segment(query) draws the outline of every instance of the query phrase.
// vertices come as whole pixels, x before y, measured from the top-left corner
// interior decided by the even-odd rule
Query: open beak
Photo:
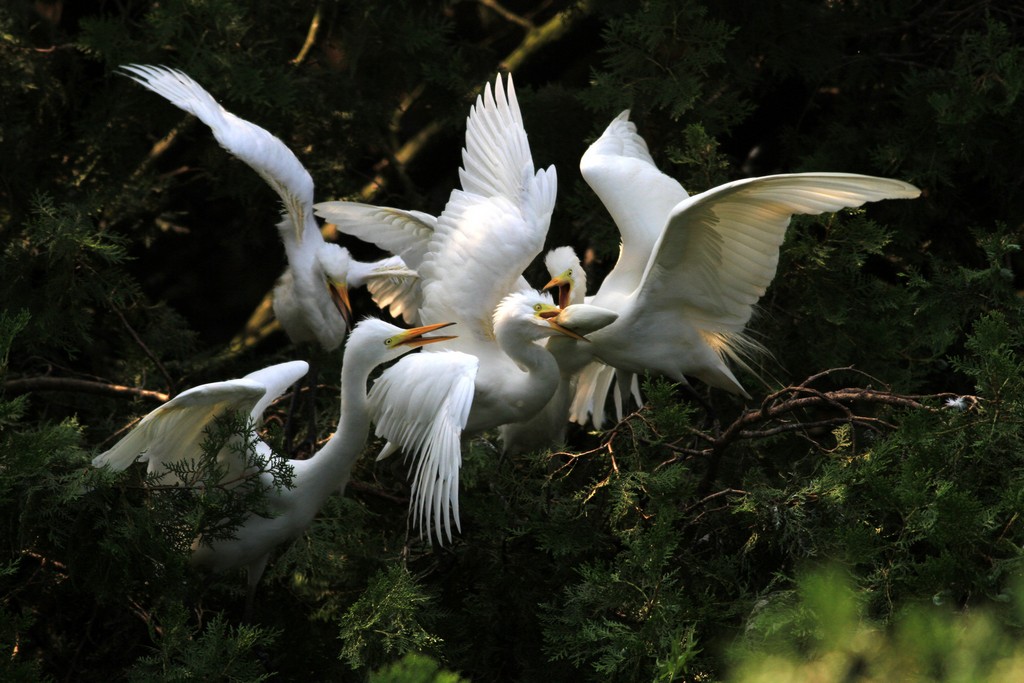
[[[558,287],[558,307],[563,308],[568,306],[571,293],[571,280],[563,274],[553,278],[544,286],[543,290],[547,290],[554,287]]]
[[[351,329],[353,316],[347,288],[344,284],[336,283],[328,279],[327,285],[332,301],[338,310],[344,321],[347,329]]]
[[[423,335],[433,331],[456,324],[453,322],[446,322],[418,327],[407,330],[396,337],[396,341],[395,346],[409,346],[414,348],[437,342],[446,341],[457,337],[453,335],[449,336],[423,337]]]
[[[589,342],[590,340],[583,336],[560,324],[555,319],[560,315],[561,310],[553,307],[549,310],[544,310],[536,314],[543,319],[555,330],[564,335],[577,340]]]

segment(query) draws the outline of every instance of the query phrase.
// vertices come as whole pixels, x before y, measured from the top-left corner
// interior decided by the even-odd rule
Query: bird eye
[[[543,305],[539,303],[533,307],[536,312],[538,312],[542,311],[543,307]]]
[[[393,343],[393,338],[387,338],[384,343],[385,343],[386,346],[391,346]]]

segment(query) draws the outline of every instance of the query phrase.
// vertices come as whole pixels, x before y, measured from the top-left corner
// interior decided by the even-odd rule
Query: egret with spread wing
[[[198,118],[210,128],[215,138],[223,148],[255,170],[281,198],[285,210],[278,227],[289,265],[274,287],[273,306],[276,317],[291,340],[296,344],[316,342],[324,351],[332,351],[340,345],[351,325],[352,313],[348,292],[349,287],[366,286],[375,302],[394,316],[403,315],[410,324],[418,307],[419,287],[417,275],[395,256],[370,264],[356,261],[345,248],[324,240],[313,214],[314,185],[311,176],[291,150],[279,139],[261,127],[240,118],[221,107],[207,91],[182,71],[158,66],[130,65],[122,68],[132,79]],[[309,389],[306,439],[312,448],[316,441],[315,408],[316,366],[308,374]],[[286,427],[286,448],[290,450],[295,427],[294,413],[299,392],[295,392]]]
[[[548,297],[531,290],[521,274],[542,249],[554,204],[556,185],[555,169],[535,170],[511,76],[503,88],[499,76],[493,90],[487,85],[469,113],[459,188],[453,191],[440,217],[411,211],[346,203],[318,204],[317,213],[336,224],[340,231],[359,236],[401,256],[420,273],[423,292],[421,320],[457,320],[463,332],[446,353],[431,353],[405,359],[383,373],[370,398],[378,433],[390,442],[382,455],[401,449],[414,459],[413,518],[429,534],[452,537],[452,514],[458,528],[458,481],[462,435],[525,419],[543,407],[559,384],[559,372],[553,357],[536,342],[553,335],[579,337],[556,320],[561,313]]]
[[[343,358],[340,417],[335,433],[310,459],[289,461],[294,473],[291,488],[273,488],[270,473],[258,474],[268,490],[270,516],[249,515],[231,539],[206,543],[197,538],[192,545],[192,563],[220,573],[244,566],[248,576],[248,607],[273,548],[299,536],[311,522],[330,493],[345,488],[356,460],[363,450],[370,423],[368,411],[366,385],[370,372],[377,366],[424,345],[453,338],[423,335],[448,325],[443,323],[406,330],[376,319],[368,319],[356,325],[347,343]],[[148,472],[160,477],[161,484],[182,484],[167,465],[199,458],[203,436],[215,417],[234,410],[249,414],[254,424],[259,422],[266,407],[307,371],[308,365],[300,360],[265,368],[239,379],[203,385],[186,391],[145,416],[123,439],[93,460],[93,466],[123,470],[138,460],[148,461]],[[249,464],[238,451],[228,445],[216,457],[224,473],[221,482],[231,482],[243,477]],[[266,460],[272,454],[269,446],[254,435],[258,454]]]
[[[880,200],[917,197],[921,190],[900,180],[845,173],[805,173],[777,175],[734,181],[693,196],[657,168],[627,112],[618,115],[581,158],[581,172],[618,225],[622,237],[619,259],[589,303],[618,312],[618,320],[589,336],[591,344],[573,346],[582,367],[593,358],[618,370],[620,387],[632,386],[632,375],[649,371],[682,383],[692,375],[710,386],[749,397],[725,361],[743,362],[744,357],[761,349],[743,333],[755,306],[774,277],[785,232],[794,214],[818,214]],[[603,403],[609,373],[599,367],[585,367],[577,388],[576,411],[594,410],[598,402]],[[550,285],[572,284],[557,276]]]
[[[392,257],[370,264],[355,261],[344,247],[324,241],[313,214],[314,181],[296,156],[281,140],[262,128],[236,116],[219,105],[205,89],[181,71],[161,66],[131,65],[122,68],[131,78],[181,109],[194,115],[210,128],[216,140],[225,150],[251,167],[281,198],[285,210],[278,228],[285,248],[289,266],[275,288],[273,310],[293,342],[317,341],[328,352],[340,346],[351,323],[351,309],[348,297],[348,287],[366,286],[376,302],[396,316],[417,308],[418,284],[415,272],[406,267],[400,258]]]

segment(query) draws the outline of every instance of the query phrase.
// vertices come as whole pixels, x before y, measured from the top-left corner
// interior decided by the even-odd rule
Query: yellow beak
[[[353,315],[346,285],[328,279],[327,284],[328,290],[332,301],[338,310],[344,321],[347,329],[351,329]]]
[[[564,335],[577,340],[589,342],[590,340],[568,328],[563,326],[554,320],[561,312],[560,308],[552,307],[547,310],[540,311],[536,314],[543,319],[555,330]]]
[[[456,324],[453,322],[447,322],[434,324],[413,328],[393,337],[395,341],[393,346],[399,346],[403,345],[413,347],[419,347],[432,343],[444,341],[456,338],[456,336],[438,336],[426,338],[421,336],[430,332]]]
[[[564,274],[553,278],[544,286],[543,290],[547,290],[554,287],[558,287],[558,307],[563,308],[569,305],[569,301],[571,294],[572,280]]]

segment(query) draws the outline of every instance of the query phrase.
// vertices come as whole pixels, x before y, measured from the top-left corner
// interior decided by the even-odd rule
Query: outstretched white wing
[[[214,419],[231,411],[242,411],[259,422],[263,412],[270,403],[307,371],[308,366],[303,360],[276,365],[253,373],[243,378],[201,385],[185,391],[148,414],[123,438],[110,449],[97,456],[91,463],[96,467],[106,466],[116,471],[124,470],[137,460],[148,461],[148,473],[164,473],[163,484],[177,484],[181,481],[166,469],[168,465],[198,458],[205,432]],[[232,451],[225,449],[218,457],[222,465],[227,465],[227,477],[231,478],[240,475],[246,464]]]
[[[431,516],[439,540],[442,540],[442,526],[449,542],[452,538],[451,520],[453,515],[456,529],[460,529],[458,498],[459,471],[461,464],[461,436],[468,419],[479,361],[475,356],[454,351],[438,351],[407,356],[383,372],[373,385],[368,395],[370,415],[376,425],[376,435],[388,440],[391,449],[397,447],[412,459],[413,481],[410,513],[417,527],[431,537]]]
[[[463,189],[453,191],[438,222],[420,271],[424,281],[425,305],[424,320],[458,320],[468,325],[477,339],[493,339],[492,314],[502,299],[521,285],[521,274],[542,249],[554,204],[557,182],[553,167],[535,172],[511,77],[503,90],[499,76],[493,91],[488,84],[470,112],[460,177]]]
[[[637,311],[668,311],[686,316],[697,328],[714,333],[740,333],[751,316],[754,306],[774,277],[785,232],[794,214],[816,214],[859,206],[868,201],[917,197],[921,190],[900,180],[844,173],[803,173],[770,176],[736,181],[688,198],[674,208],[644,272],[636,303]]]
[[[602,289],[609,288],[625,293],[636,287],[671,210],[688,196],[685,189],[674,179],[659,170],[650,155],[645,141],[637,132],[627,110],[618,115],[581,157],[580,170],[585,180],[603,203],[619,229],[622,242],[619,260],[602,285]]]
[[[458,320],[464,327],[456,344],[463,349],[467,343],[494,341],[493,318],[495,309],[505,296],[521,288],[523,271],[541,250],[546,224],[541,232],[536,230],[511,201],[503,197],[482,197],[455,189],[439,221],[438,233],[444,235],[443,240],[434,240],[438,248],[428,254],[420,270],[424,292],[423,320]]]
[[[376,305],[382,310],[386,309],[395,318],[402,317],[407,325],[418,325],[420,308],[422,304],[422,290],[418,273],[407,266],[400,256],[392,256],[373,263],[364,263],[352,260],[349,266],[349,283],[352,287],[365,285]]]
[[[187,75],[179,70],[164,67],[132,64],[122,67],[132,79],[198,118],[209,127],[220,145],[255,170],[280,196],[299,239],[308,225],[315,229],[312,213],[314,186],[312,178],[291,150],[279,139],[264,129],[232,114],[219,105],[209,93]]]
[[[252,372],[241,379],[255,382],[263,386],[265,390],[263,397],[251,408],[250,415],[256,426],[261,426],[263,419],[263,414],[268,406],[279,397],[291,386],[307,374],[310,365],[305,361],[291,361],[274,365]]]
[[[437,223],[437,218],[426,213],[345,201],[330,201],[314,204],[316,214],[336,226],[339,232],[350,235],[400,257],[410,269],[417,270],[422,262]]]

